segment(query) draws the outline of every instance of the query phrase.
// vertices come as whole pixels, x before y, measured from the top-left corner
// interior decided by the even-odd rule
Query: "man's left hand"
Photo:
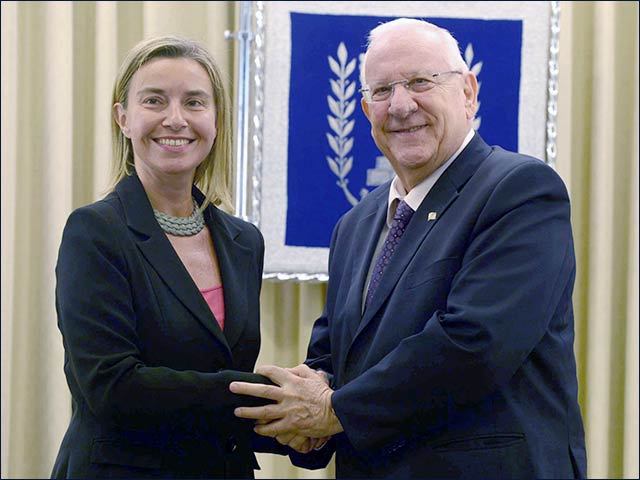
[[[303,364],[291,369],[269,365],[258,367],[256,373],[266,376],[272,380],[277,386],[239,382],[231,382],[230,389],[233,393],[253,396],[273,400],[277,403],[256,407],[239,407],[234,410],[235,415],[241,418],[255,419],[259,422],[254,428],[257,433],[265,436],[286,438],[292,435],[314,438],[328,437],[342,431],[342,427],[332,408],[331,399],[333,391],[327,384],[323,376]]]

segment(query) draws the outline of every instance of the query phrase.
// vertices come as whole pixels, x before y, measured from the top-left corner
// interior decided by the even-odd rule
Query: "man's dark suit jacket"
[[[207,304],[155,219],[151,205],[136,174],[123,179],[105,199],[71,213],[64,231],[57,267],[56,306],[65,349],[65,371],[73,402],[73,416],[53,469],[52,477],[106,478],[111,477],[252,477],[257,464],[249,445],[253,422],[240,420],[232,414],[235,406],[248,403],[251,397],[240,397],[228,392],[230,380],[266,381],[252,373],[260,345],[259,304],[264,248],[262,234],[252,225],[208,205],[203,215],[215,244],[224,289],[225,329],[223,333]],[[200,204],[204,197],[194,186],[194,195]]]
[[[568,193],[557,172],[540,160],[490,147],[477,134],[437,181],[413,217],[382,278],[372,303],[361,313],[362,298],[368,269],[386,215],[389,183],[370,193],[336,224],[331,243],[327,299],[324,312],[314,325],[306,363],[333,374],[333,407],[345,430],[315,456],[336,453],[337,477],[456,478],[566,478],[586,476],[586,458],[583,428],[577,397],[572,300],[575,266]],[[294,455],[295,464],[305,465],[305,456]]]

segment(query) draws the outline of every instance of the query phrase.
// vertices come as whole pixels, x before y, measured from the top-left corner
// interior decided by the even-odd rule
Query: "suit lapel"
[[[448,208],[457,198],[463,187],[491,151],[477,133],[459,156],[442,175],[425,198],[409,223],[401,241],[383,275],[372,302],[367,307],[354,335],[354,340],[368,324],[390,295],[413,257],[424,242],[432,228],[443,218]],[[368,269],[368,263],[363,269]]]
[[[386,220],[388,188],[380,192],[379,198],[372,202],[373,208],[366,212],[356,227],[357,237],[352,240],[357,244],[364,242],[364,255],[354,256],[354,266],[353,264],[354,280],[352,283],[347,301],[348,308],[347,317],[350,320],[349,325],[351,336],[355,336],[357,330],[361,322],[362,314],[362,304],[365,285],[369,267],[377,245],[383,224]]]
[[[170,290],[194,316],[197,320],[203,324],[223,346],[231,362],[232,356],[228,343],[206,302],[173,248],[163,231],[155,220],[152,208],[141,183],[136,175],[132,174],[121,181],[115,189],[119,196],[123,205],[128,226],[139,234],[136,236],[138,247],[141,252]]]
[[[457,197],[457,193],[454,187],[448,182],[439,181],[427,196],[413,216],[383,275],[372,300],[365,310],[355,335],[356,336],[363,330],[390,295],[411,260],[424,241],[433,227],[442,216],[448,207]],[[435,212],[435,219],[428,220],[430,212]]]

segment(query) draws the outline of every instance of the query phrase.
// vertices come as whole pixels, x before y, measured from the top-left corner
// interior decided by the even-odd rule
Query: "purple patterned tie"
[[[383,246],[379,253],[374,267],[372,273],[366,298],[365,306],[371,302],[373,295],[379,284],[383,273],[394,251],[406,229],[407,226],[414,212],[410,206],[403,199],[397,207],[391,226],[386,238]]]

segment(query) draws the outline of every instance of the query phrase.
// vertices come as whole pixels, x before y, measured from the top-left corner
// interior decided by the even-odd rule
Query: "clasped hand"
[[[283,368],[271,365],[260,366],[256,369],[256,373],[266,376],[277,385],[256,384],[241,382],[231,382],[230,389],[233,393],[253,396],[276,401],[274,403],[258,407],[237,407],[234,412],[237,417],[257,420],[254,429],[258,434],[275,438],[280,443],[303,453],[322,447],[331,436],[342,431],[342,427],[331,406],[333,391],[328,384],[328,379],[324,372],[317,372],[303,364],[293,368]]]

